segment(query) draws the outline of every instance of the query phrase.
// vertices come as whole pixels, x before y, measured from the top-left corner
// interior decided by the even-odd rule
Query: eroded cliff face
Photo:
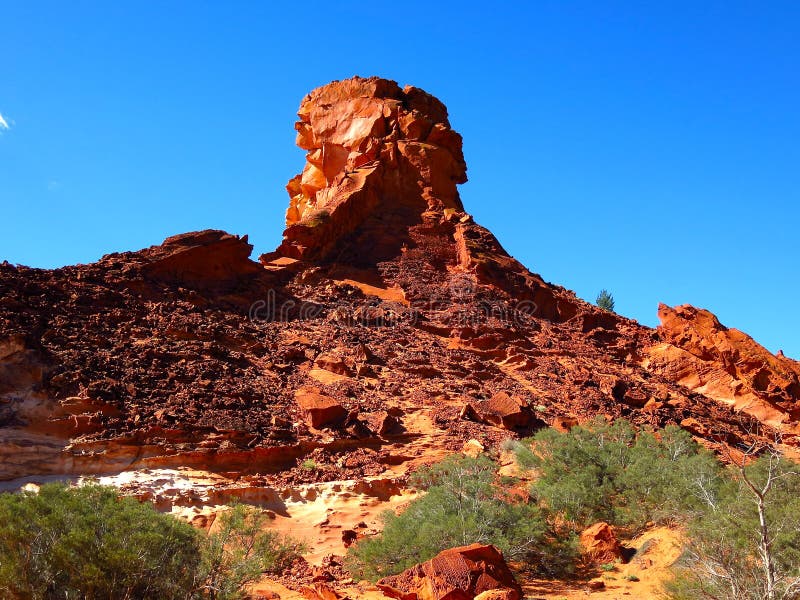
[[[287,228],[278,253],[284,256],[314,260],[332,259],[342,262],[371,264],[394,255],[407,240],[407,228],[429,218],[440,217],[445,210],[463,210],[455,185],[466,182],[466,164],[463,157],[461,136],[450,128],[445,107],[440,101],[420,89],[410,86],[401,89],[395,82],[373,77],[368,79],[358,78],[333,83],[314,90],[301,103],[296,125],[298,146],[308,151],[304,171],[289,181],[287,188],[291,199],[286,215]]]
[[[341,531],[369,532],[381,510],[409,499],[405,478],[410,469],[464,448],[495,448],[501,440],[549,425],[563,428],[598,415],[627,418],[642,426],[683,425],[710,446],[754,440],[758,420],[786,432],[785,443],[797,444],[798,362],[771,355],[745,335],[722,327],[709,313],[688,307],[662,308],[663,327],[654,330],[579,300],[572,292],[546,282],[508,255],[494,236],[463,211],[456,186],[466,178],[460,136],[450,128],[443,104],[423,91],[384,80],[354,78],[315,89],[301,104],[297,143],[309,152],[304,172],[290,182],[286,232],[276,252],[251,261],[248,240],[216,230],[182,234],[146,250],[109,255],[94,264],[47,270],[0,264],[0,477],[8,488],[49,477],[75,478],[92,474],[206,525],[219,505],[235,497],[273,509],[278,527],[308,528],[313,560],[342,549]]]

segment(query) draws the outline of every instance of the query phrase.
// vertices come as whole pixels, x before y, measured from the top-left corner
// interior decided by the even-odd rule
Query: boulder
[[[322,427],[342,424],[348,416],[348,411],[339,402],[332,398],[321,394],[307,391],[299,390],[295,396],[297,404],[307,424],[314,428],[318,428]]]
[[[315,582],[310,585],[302,587],[299,591],[302,596],[308,600],[339,600],[344,597],[334,590],[331,586],[324,582]]]
[[[523,400],[509,395],[505,392],[499,392],[486,401],[470,403],[469,408],[465,411],[465,415],[481,422],[510,430],[527,427],[533,422],[533,416],[530,409]]]
[[[580,536],[580,543],[582,555],[592,562],[597,563],[609,563],[623,558],[622,548],[616,536],[612,527],[606,522],[599,522],[592,525],[583,531]]]
[[[415,566],[397,575],[384,578],[377,583],[378,588],[388,597],[400,600],[471,600],[484,592],[495,591],[503,593],[506,600],[519,600],[522,595],[521,588],[514,578],[501,553],[496,547],[490,545],[472,544],[472,545],[445,550],[429,561]]]
[[[379,436],[401,431],[402,427],[396,416],[385,410],[382,410],[367,414],[364,416],[366,424],[370,431]]]
[[[249,259],[253,246],[248,242],[248,236],[241,237],[218,230],[206,230],[176,235],[168,238],[160,245],[141,251],[142,257],[146,262],[142,269],[148,276],[162,280],[178,282],[189,286],[206,286],[223,283],[233,283],[263,271],[259,264]]]

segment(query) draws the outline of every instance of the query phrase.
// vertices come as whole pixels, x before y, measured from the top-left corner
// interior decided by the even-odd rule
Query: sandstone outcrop
[[[372,77],[368,79],[356,78],[327,85],[311,92],[301,104],[296,125],[298,146],[307,151],[307,162],[302,173],[289,181],[290,205],[286,214],[286,232],[278,253],[287,257],[317,260],[335,257],[349,263],[371,263],[395,255],[406,242],[408,226],[443,217],[446,210],[463,211],[455,184],[466,182],[466,164],[463,157],[461,136],[451,129],[444,104],[425,92],[409,85],[402,89],[394,82]]]
[[[662,304],[659,308],[660,326],[657,331],[663,341],[649,348],[645,363],[648,369],[657,372],[691,390],[753,416],[764,423],[788,433],[798,433],[797,422],[800,417],[800,363],[780,355],[774,355],[746,334],[738,330],[725,327],[711,312],[686,305],[673,308]]]
[[[414,566],[398,575],[384,578],[379,581],[377,586],[386,596],[400,600],[472,600],[482,594],[488,594],[484,598],[502,597],[511,600],[519,600],[522,596],[522,591],[498,549],[489,545],[473,544],[473,545],[445,550],[427,562]]]
[[[796,422],[797,363],[768,353],[749,338],[705,319],[670,318],[658,333],[578,300],[571,292],[547,283],[509,256],[495,238],[463,211],[456,187],[466,177],[460,137],[451,128],[443,104],[420,90],[377,79],[356,78],[324,86],[305,97],[299,112],[298,143],[310,153],[304,173],[291,184],[285,239],[274,255],[252,262],[247,238],[212,230],[178,235],[145,250],[107,255],[96,263],[47,271],[0,264],[0,447],[2,479],[41,474],[80,475],[134,469],[186,467],[273,474],[292,468],[305,454],[329,450],[340,459],[368,440],[378,447],[396,435],[424,436],[420,449],[459,450],[468,439],[487,447],[504,435],[498,428],[522,432],[526,427],[579,422],[597,414],[623,416],[643,425],[693,422],[692,429],[729,442],[751,434],[725,403],[721,388],[734,384],[734,406],[759,406],[754,416],[789,429]],[[327,399],[313,407],[297,401],[305,389]],[[464,405],[474,412],[467,420],[459,415]]]

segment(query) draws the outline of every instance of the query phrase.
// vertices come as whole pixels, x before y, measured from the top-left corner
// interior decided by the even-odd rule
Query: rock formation
[[[205,523],[216,506],[234,498],[255,502],[312,537],[312,562],[342,547],[342,530],[365,536],[377,526],[377,514],[410,498],[404,483],[408,471],[466,447],[490,449],[509,436],[549,425],[562,429],[599,415],[628,419],[641,426],[683,425],[710,447],[753,440],[780,427],[786,443],[796,444],[799,363],[769,353],[744,334],[722,327],[711,314],[688,307],[661,308],[663,324],[657,331],[579,300],[572,292],[546,282],[508,255],[494,236],[464,212],[456,187],[467,178],[460,136],[451,129],[444,106],[426,92],[385,80],[354,78],[320,87],[302,100],[297,143],[309,152],[303,173],[290,181],[286,232],[277,250],[253,262],[247,238],[211,231],[182,234],[149,249],[108,255],[96,263],[46,270],[0,263],[0,478],[7,489],[50,475],[72,478],[93,474],[159,506]]]
[[[472,600],[483,593],[483,598],[501,598],[505,600],[520,600],[522,591],[498,549],[491,545],[473,544],[473,545],[445,550],[427,562],[415,566],[397,575],[384,578],[377,583],[378,587],[386,596],[400,600]]]
[[[789,434],[798,434],[797,422],[800,417],[800,363],[781,355],[774,355],[743,332],[725,327],[711,312],[686,305],[672,308],[662,304],[659,308],[660,327],[659,332],[663,342],[649,347],[645,361],[650,370],[657,372],[687,388],[753,416],[761,422]]]
[[[444,104],[425,92],[409,85],[402,89],[394,82],[372,77],[368,79],[355,78],[319,88],[308,95],[301,104],[296,125],[298,146],[308,151],[304,171],[290,180],[287,189],[291,199],[286,215],[286,232],[277,253],[285,257],[371,264],[394,255],[407,240],[407,228],[423,221],[441,218],[444,211],[462,211],[456,184],[466,182],[466,169],[460,135],[451,129]]]

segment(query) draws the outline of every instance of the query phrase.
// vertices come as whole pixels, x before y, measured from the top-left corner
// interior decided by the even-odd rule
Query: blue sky
[[[422,87],[447,103],[453,127],[463,134],[470,181],[461,188],[465,207],[529,268],[591,300],[604,286],[615,294],[618,312],[655,326],[657,303],[689,303],[714,310],[725,324],[743,329],[769,347],[800,359],[799,273],[800,159],[800,2],[374,2],[147,2],[131,3],[1,2],[0,74],[0,260],[43,267],[93,261],[108,252],[146,247],[176,233],[212,227],[249,235],[259,254],[279,243],[287,197],[283,185],[303,166],[303,153],[294,146],[294,114],[304,93],[333,79],[375,74]]]

